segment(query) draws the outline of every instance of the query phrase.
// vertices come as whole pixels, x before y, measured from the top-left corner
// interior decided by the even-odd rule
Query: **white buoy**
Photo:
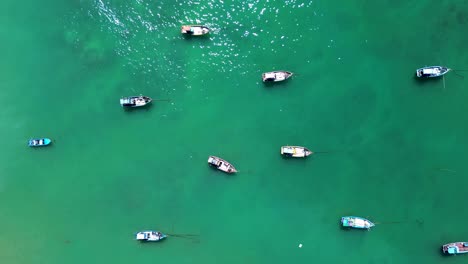
[[[299,244],[299,248],[302,248],[302,244]]]

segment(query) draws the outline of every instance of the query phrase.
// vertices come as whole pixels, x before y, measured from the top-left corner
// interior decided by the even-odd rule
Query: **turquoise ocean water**
[[[5,0],[0,3],[1,58],[0,63],[0,114],[2,146],[0,157],[0,262],[12,264],[47,263],[126,263],[149,262],[184,263],[422,263],[467,263],[468,257],[441,257],[440,244],[468,240],[465,205],[467,177],[467,71],[451,72],[443,79],[420,82],[413,77],[416,67],[441,64],[456,69],[468,69],[467,43],[468,3],[460,0],[426,1],[315,1],[293,0],[286,1],[74,0],[17,1]],[[151,229],[173,234],[199,234],[196,240],[171,237],[162,243],[144,244],[134,242],[134,232]],[[372,231],[340,230],[339,220],[342,215],[359,215],[380,223]],[[150,108],[124,111],[118,103],[119,97],[141,93],[159,99]],[[321,153],[306,160],[284,160],[279,153],[280,145],[303,145]],[[266,87],[261,81],[261,72],[277,69],[292,70],[296,75],[285,83]],[[213,154],[231,161],[240,172],[231,177],[210,169],[205,161]],[[204,23],[214,30],[208,38],[185,38],[179,34],[181,24]],[[49,137],[55,140],[53,146],[37,150],[26,147],[29,137]]]

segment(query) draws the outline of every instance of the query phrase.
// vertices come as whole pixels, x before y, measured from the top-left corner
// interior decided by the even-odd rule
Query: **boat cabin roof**
[[[295,149],[292,147],[284,147],[283,150],[283,152],[289,154],[293,154],[295,153]]]
[[[216,158],[210,156],[208,160],[208,162],[214,165],[218,165],[219,167],[220,161],[220,160]]]
[[[423,74],[439,74],[440,72],[439,68],[427,68],[422,70]]]
[[[448,253],[451,254],[453,254],[458,253],[458,248],[456,247],[449,247],[448,249]]]
[[[276,78],[276,77],[275,73],[266,73],[265,76],[265,78],[272,79]]]
[[[146,233],[138,233],[137,235],[137,239],[147,239],[148,238],[148,234]]]

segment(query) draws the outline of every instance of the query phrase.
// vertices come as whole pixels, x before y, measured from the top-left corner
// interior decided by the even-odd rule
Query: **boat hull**
[[[430,66],[426,67],[420,68],[416,70],[416,76],[419,78],[433,78],[440,77],[444,75],[450,71],[451,69],[441,66]]]
[[[266,83],[279,82],[285,81],[286,80],[290,78],[293,74],[292,72],[284,71],[275,71],[271,72],[267,72],[262,74],[262,81]]]
[[[348,228],[365,229],[369,229],[375,226],[376,225],[367,219],[361,217],[351,216],[345,216],[341,218],[341,221],[342,227]]]
[[[188,36],[201,36],[209,34],[210,30],[208,27],[201,25],[183,25],[181,28],[181,33]]]
[[[124,97],[120,99],[120,105],[123,107],[127,107],[134,108],[146,106],[152,102],[152,98],[151,98],[147,96],[132,96],[128,97]]]
[[[448,255],[453,255],[464,254],[468,253],[468,242],[456,242],[452,243],[446,244],[442,246],[442,253]]]
[[[168,236],[157,231],[141,231],[143,232],[138,232],[136,235],[136,240],[143,242],[158,242],[166,238]]]
[[[50,145],[52,142],[52,140],[48,138],[42,138],[38,139],[30,139],[28,142],[28,146],[33,147],[41,147]]]
[[[208,160],[208,164],[213,167],[226,173],[231,174],[236,173],[237,171],[233,165],[226,161],[218,157],[214,156],[209,156]]]
[[[286,156],[284,157],[300,158],[304,158],[309,156],[313,154],[313,152],[306,148],[301,146],[282,146],[281,149],[281,155]]]

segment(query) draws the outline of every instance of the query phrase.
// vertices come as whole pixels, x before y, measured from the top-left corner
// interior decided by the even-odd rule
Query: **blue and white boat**
[[[374,226],[376,225],[367,219],[355,216],[345,216],[341,218],[341,222],[343,227],[355,228],[360,229],[369,229]]]
[[[39,139],[30,139],[28,142],[28,146],[33,147],[38,147],[45,146],[49,145],[52,141],[51,139],[47,138],[41,138]]]
[[[449,255],[465,254],[468,253],[468,242],[454,242],[456,243],[451,243],[443,245],[442,248],[443,253]]]
[[[164,234],[158,231],[141,231],[136,234],[136,240],[143,241],[154,242],[162,240],[166,238],[167,236]]]
[[[126,107],[141,107],[146,105],[152,102],[152,98],[145,96],[139,95],[141,96],[136,96],[124,97],[120,99],[120,102],[121,106]]]

